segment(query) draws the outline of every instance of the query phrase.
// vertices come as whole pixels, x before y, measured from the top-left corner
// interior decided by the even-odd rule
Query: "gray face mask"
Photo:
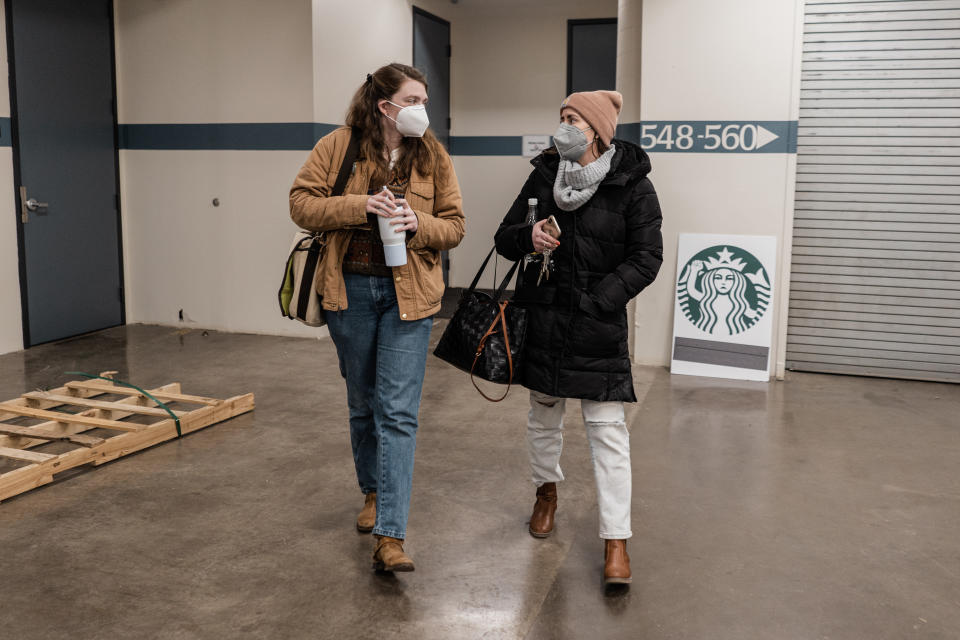
[[[584,132],[578,128],[568,123],[561,123],[554,135],[554,143],[557,150],[562,158],[569,161],[575,161],[582,157],[589,145]]]

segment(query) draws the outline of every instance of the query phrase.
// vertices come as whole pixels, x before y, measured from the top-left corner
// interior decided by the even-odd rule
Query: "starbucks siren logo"
[[[741,333],[755,325],[764,314],[770,302],[771,286],[763,265],[750,252],[731,245],[719,245],[702,250],[691,258],[681,272],[678,282],[678,302],[686,318],[700,330],[715,336],[729,336]]]

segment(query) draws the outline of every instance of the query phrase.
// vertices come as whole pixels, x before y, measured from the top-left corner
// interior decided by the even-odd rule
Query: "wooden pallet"
[[[0,403],[0,458],[24,465],[0,474],[0,501],[52,482],[55,474],[84,465],[99,465],[177,437],[176,421],[166,411],[139,391],[104,380],[71,381],[54,390],[25,393],[20,398]],[[182,434],[187,434],[250,411],[254,408],[254,395],[250,393],[223,400],[183,394],[179,383],[172,383],[147,391],[171,409],[179,419]],[[61,454],[32,450],[51,446],[54,442],[67,444],[58,447],[69,449]],[[24,418],[41,423],[24,426],[10,424],[11,420],[25,422]],[[104,436],[84,434],[95,429]],[[109,377],[116,372],[105,372],[102,376]],[[111,401],[104,397],[115,396]]]

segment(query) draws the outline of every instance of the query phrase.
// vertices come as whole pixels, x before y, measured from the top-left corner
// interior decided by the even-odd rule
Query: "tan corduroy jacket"
[[[294,222],[303,229],[327,232],[327,247],[316,278],[316,289],[323,297],[323,309],[334,311],[348,308],[341,263],[353,234],[359,228],[369,229],[366,207],[370,177],[370,165],[362,160],[355,164],[342,196],[330,197],[350,139],[350,128],[342,127],[319,140],[299,172],[290,191],[290,214]],[[418,219],[418,230],[407,237],[407,265],[392,268],[401,319],[410,321],[428,317],[439,311],[444,288],[440,252],[457,247],[464,235],[464,220],[460,190],[451,160],[444,151],[434,175],[422,176],[413,168],[405,198]]]

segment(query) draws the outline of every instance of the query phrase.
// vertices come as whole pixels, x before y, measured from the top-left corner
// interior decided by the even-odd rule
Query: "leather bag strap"
[[[343,194],[354,164],[359,154],[360,140],[360,136],[357,129],[353,127],[344,159],[339,170],[337,179],[330,196],[339,196]]]
[[[503,301],[498,303],[499,308],[499,312],[488,329],[485,334],[481,339],[477,348],[474,361],[471,367],[471,381],[473,385],[482,396],[487,400],[493,402],[500,402],[507,396],[512,385],[514,371],[505,315],[505,310],[509,302]],[[500,398],[492,398],[486,395],[476,383],[474,375],[474,370],[479,359],[485,347],[486,340],[492,335],[496,334],[498,321],[501,325],[503,334],[509,373],[507,388],[504,393]]]

